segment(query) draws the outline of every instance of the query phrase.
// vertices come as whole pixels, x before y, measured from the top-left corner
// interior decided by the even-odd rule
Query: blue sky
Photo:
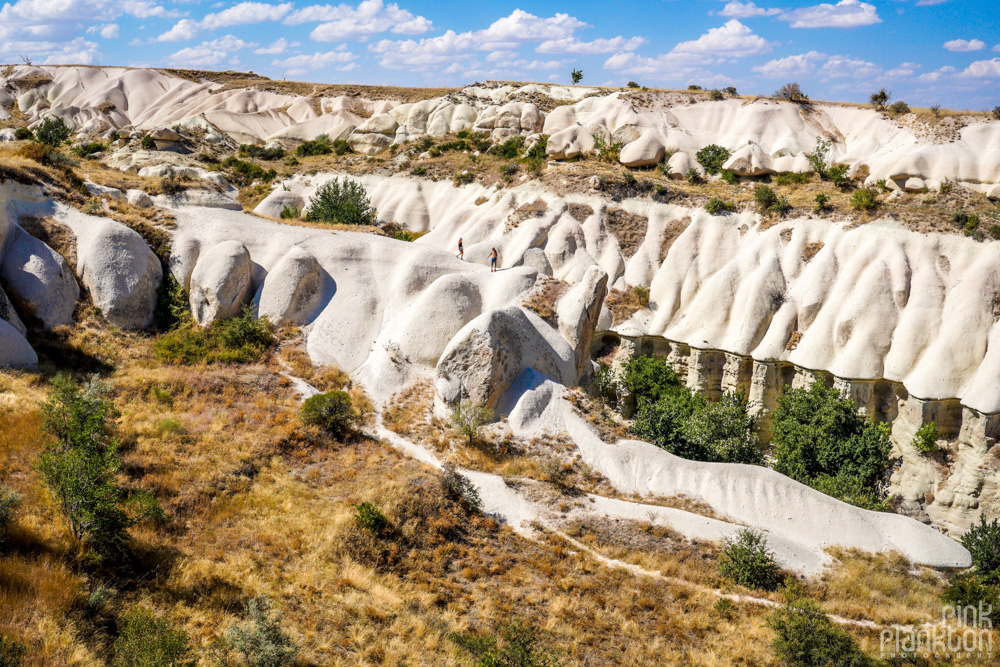
[[[24,54],[39,62],[250,70],[278,79],[420,86],[449,86],[489,79],[567,82],[574,67],[584,71],[584,84],[621,85],[632,80],[651,87],[736,86],[741,92],[768,94],[787,81],[797,81],[812,98],[862,102],[880,86],[912,104],[979,110],[1000,105],[1000,17],[996,0],[757,0],[650,0],[646,2],[528,2],[376,0],[327,4],[313,0],[242,2],[200,0],[16,0],[0,7],[0,61],[15,62]]]

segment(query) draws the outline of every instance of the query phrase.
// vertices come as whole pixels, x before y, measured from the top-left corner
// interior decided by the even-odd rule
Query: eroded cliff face
[[[765,361],[716,349],[703,349],[657,336],[623,336],[613,331],[603,331],[595,337],[595,350],[607,351],[609,346],[618,346],[618,360],[634,355],[653,355],[665,359],[693,390],[715,399],[725,392],[743,392],[758,425],[761,441],[766,444],[771,439],[771,416],[784,389],[805,387],[818,379],[841,390],[859,406],[861,413],[891,425],[892,458],[898,459],[890,480],[889,495],[899,496],[899,512],[933,525],[955,536],[963,533],[984,514],[990,518],[1000,513],[1000,447],[995,447],[1000,431],[1000,413],[983,413],[962,404],[957,398],[927,399],[910,394],[902,383],[881,379],[858,379],[839,377],[827,371],[805,368],[786,361]],[[931,422],[937,427],[940,452],[930,455],[922,454],[913,444],[918,428]]]

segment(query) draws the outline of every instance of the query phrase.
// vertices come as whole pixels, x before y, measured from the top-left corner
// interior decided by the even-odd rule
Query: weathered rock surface
[[[323,272],[316,259],[310,252],[294,246],[268,273],[261,286],[256,300],[259,317],[268,317],[272,323],[280,324],[290,323],[297,325],[306,324],[316,313],[322,298]]]
[[[21,332],[6,320],[0,318],[0,366],[19,368],[35,366],[38,361],[37,355]]]
[[[269,217],[276,218],[280,218],[282,213],[286,208],[291,209],[296,209],[301,212],[305,207],[305,200],[299,193],[276,189],[263,200],[254,210],[255,213]]]
[[[251,282],[252,264],[250,254],[246,247],[238,241],[223,241],[199,256],[191,276],[189,290],[189,299],[192,313],[197,323],[204,326],[216,321],[226,319],[239,314],[251,295]]]
[[[581,377],[585,374],[590,363],[590,354],[596,327],[607,291],[608,274],[597,266],[592,266],[584,275],[582,279],[565,293],[556,306],[560,333],[574,349],[575,357],[576,374]]]
[[[66,260],[47,245],[29,234],[19,227],[15,226],[0,265],[0,274],[9,295],[25,308],[24,315],[37,319],[47,328],[70,323],[79,297],[79,287]]]

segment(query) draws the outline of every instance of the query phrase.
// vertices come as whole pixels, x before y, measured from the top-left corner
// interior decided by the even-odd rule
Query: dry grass
[[[540,274],[534,286],[528,293],[525,300],[521,305],[537,314],[554,328],[558,325],[556,307],[559,300],[569,287],[569,283],[544,275]]]
[[[614,288],[610,288],[605,303],[612,315],[613,325],[617,325],[625,321],[641,309],[648,306],[648,292],[643,297],[643,292],[634,289],[625,291]]]
[[[618,241],[622,255],[626,260],[632,257],[645,240],[648,226],[648,217],[631,213],[619,208],[609,208],[607,212],[606,224]]]

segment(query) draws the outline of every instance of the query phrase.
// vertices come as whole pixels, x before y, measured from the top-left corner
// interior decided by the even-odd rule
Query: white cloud
[[[825,77],[836,78],[850,77],[851,78],[863,78],[875,76],[881,73],[882,69],[877,65],[871,62],[846,56],[834,55],[827,61],[819,71],[820,75]]]
[[[918,77],[920,81],[935,82],[943,78],[955,73],[957,69],[951,66],[945,66],[934,71],[926,73]]]
[[[772,60],[761,66],[754,67],[753,70],[769,78],[784,78],[807,75],[815,72],[816,62],[825,58],[825,54],[815,51],[805,53]]]
[[[110,39],[117,38],[119,34],[119,24],[110,23],[112,24],[95,25],[88,28],[87,27],[86,34],[98,34],[105,39]]]
[[[733,0],[725,5],[724,9],[718,13],[721,16],[735,18],[748,18],[762,16],[768,16],[781,14],[783,10],[776,8],[766,9],[759,7],[753,2],[742,3],[737,0]]]
[[[781,14],[779,19],[791,22],[791,28],[816,28],[829,27],[850,28],[870,25],[881,22],[875,6],[858,0],[842,0],[835,5],[826,3],[794,10]]]
[[[0,42],[0,59],[9,62],[16,61],[21,54],[29,55],[36,63],[47,64],[92,64],[98,55],[98,45],[81,37],[67,41],[56,41],[52,42],[35,40],[21,41],[6,41]]]
[[[121,6],[127,14],[140,18],[147,18],[151,17],[164,18],[175,18],[181,16],[179,12],[172,10],[168,10],[152,2],[144,0],[126,0]]]
[[[341,49],[322,53],[306,54],[294,56],[285,59],[272,61],[272,66],[286,68],[298,73],[323,68],[336,63],[349,63],[357,58],[358,56],[346,50]],[[353,67],[345,69],[337,68],[341,71],[350,71]]]
[[[347,4],[335,5],[314,5],[291,12],[283,22],[292,25],[310,22],[324,22],[312,31],[311,38],[317,41],[335,41],[343,39],[361,39],[390,30],[397,34],[424,34],[434,26],[431,21],[422,16],[417,16],[393,3],[387,5],[381,0],[365,0],[356,7]]]
[[[772,50],[773,44],[760,36],[753,33],[752,30],[737,20],[733,19],[722,26],[717,28],[713,28],[696,40],[678,43],[671,53],[703,54],[718,57],[734,58],[758,55],[768,53]]]
[[[155,41],[166,42],[185,41],[195,38],[199,31],[198,23],[190,19],[180,19],[171,29],[157,37]]]
[[[166,16],[168,11],[150,2],[139,2],[132,0],[123,3],[119,0],[18,0],[12,3],[6,2],[0,8],[0,40],[25,40],[30,37],[46,43],[71,42],[80,34],[82,25],[111,22],[126,14],[144,16],[156,10]]]
[[[914,75],[918,69],[920,69],[922,65],[912,62],[904,62],[897,67],[885,72],[885,76],[891,78],[909,77]]]
[[[257,46],[256,44],[246,42],[239,38],[228,34],[220,38],[204,42],[197,46],[184,48],[168,57],[171,64],[193,67],[209,67],[223,62],[232,51],[236,51]]]
[[[1000,58],[994,58],[989,60],[976,61],[970,64],[965,70],[961,72],[960,76],[964,78],[1000,78]]]
[[[434,66],[450,64],[460,55],[469,53],[480,47],[470,32],[458,34],[450,30],[442,35],[417,41],[413,40],[382,40],[369,46],[370,50],[381,56],[380,64],[384,67],[394,68],[425,69]]]
[[[945,42],[943,45],[944,49],[954,52],[970,52],[982,50],[986,46],[984,42],[978,39],[968,40],[960,39],[956,39]]]
[[[291,2],[277,5],[257,2],[242,2],[220,12],[208,14],[201,20],[200,25],[205,28],[210,29],[281,20],[294,8]]]
[[[295,48],[301,44],[298,42],[293,42],[289,43],[284,37],[282,37],[267,46],[256,49],[253,53],[260,55],[279,55],[291,48]]]
[[[598,39],[588,42],[578,41],[573,37],[556,40],[548,40],[541,43],[535,50],[540,53],[564,53],[591,54],[610,53],[622,51],[631,51],[637,49],[647,41],[641,37],[624,38],[620,36],[608,39]]]

